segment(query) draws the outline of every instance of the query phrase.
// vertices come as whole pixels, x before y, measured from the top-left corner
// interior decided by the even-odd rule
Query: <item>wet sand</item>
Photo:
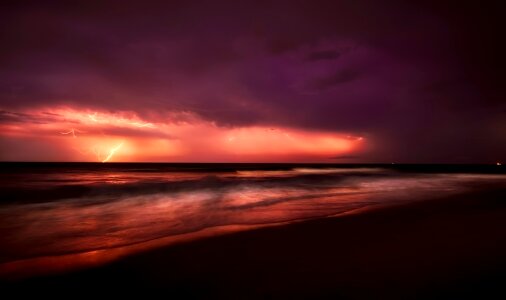
[[[489,187],[461,196],[417,202],[400,206],[379,208],[361,213],[309,221],[236,233],[184,243],[135,255],[101,267],[67,274],[1,282],[3,291],[14,291],[19,295],[35,291],[40,295],[67,295],[69,290],[74,295],[108,293],[126,295],[134,293],[151,294],[162,292],[161,296],[171,298],[238,299],[277,298],[342,298],[346,299],[443,298],[477,297],[482,298],[504,298],[506,291],[506,189]]]

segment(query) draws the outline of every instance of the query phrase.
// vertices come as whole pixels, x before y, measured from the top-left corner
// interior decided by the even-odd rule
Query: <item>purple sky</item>
[[[366,143],[362,151],[333,157],[335,162],[471,162],[492,163],[506,160],[505,58],[503,5],[498,2],[467,4],[459,2],[445,3],[438,1],[357,1],[83,1],[71,2],[42,1],[2,4],[0,15],[0,122],[4,131],[0,133],[0,159],[9,159],[9,153],[28,146],[12,138],[6,131],[12,124],[32,121],[27,111],[64,107],[111,112],[128,111],[149,122],[162,122],[171,114],[189,113],[221,128],[278,127],[307,132],[334,132],[363,137]]]

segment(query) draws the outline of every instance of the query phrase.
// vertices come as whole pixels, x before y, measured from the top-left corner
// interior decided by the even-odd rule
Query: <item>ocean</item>
[[[487,165],[385,165],[309,164],[228,164],[96,163],[2,163],[0,174],[0,276],[7,277],[56,272],[99,265],[138,252],[187,240],[255,228],[356,213],[380,207],[447,197],[493,186],[505,186],[506,174],[503,166]]]

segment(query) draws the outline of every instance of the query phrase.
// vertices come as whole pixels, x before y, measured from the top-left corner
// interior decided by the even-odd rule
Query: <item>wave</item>
[[[0,263],[39,257],[86,253],[92,251],[105,251],[172,237],[200,232],[207,229],[231,226],[246,226],[255,227],[325,217],[380,205],[389,205],[462,193],[481,185],[495,182],[504,183],[505,175],[463,174],[408,174],[380,168],[372,169],[367,168],[333,169],[294,168],[286,170],[245,170],[221,172],[107,172],[64,172],[40,178],[33,174],[22,174],[27,181],[24,187],[3,180],[2,199],[0,206]]]

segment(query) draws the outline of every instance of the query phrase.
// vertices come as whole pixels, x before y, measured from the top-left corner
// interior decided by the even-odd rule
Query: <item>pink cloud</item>
[[[358,137],[353,137],[343,133],[304,130],[295,128],[272,126],[254,126],[232,127],[221,126],[188,113],[175,114],[165,117],[158,117],[151,120],[143,119],[133,111],[111,112],[63,107],[52,107],[42,109],[17,112],[3,112],[4,117],[0,126],[2,143],[8,146],[0,154],[0,159],[14,161],[18,160],[67,161],[169,161],[181,162],[198,161],[202,162],[279,161],[330,161],[332,156],[353,153],[363,148],[365,139]]]

